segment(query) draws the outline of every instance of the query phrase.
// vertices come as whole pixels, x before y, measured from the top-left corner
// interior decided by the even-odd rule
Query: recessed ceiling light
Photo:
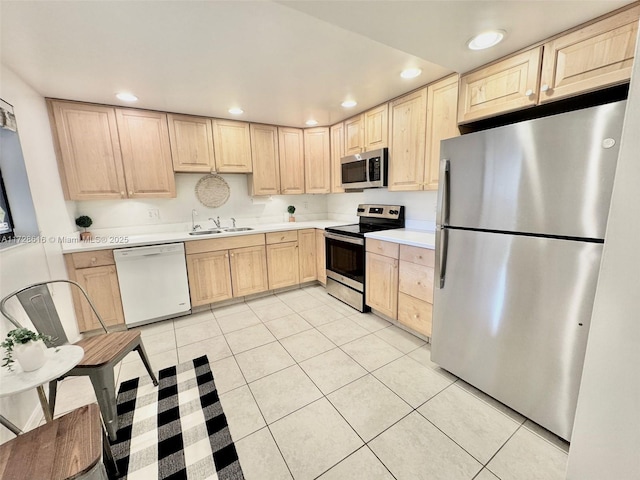
[[[121,92],[123,93],[118,93],[117,92],[116,97],[120,100],[128,102],[133,102],[138,100],[138,97],[130,93]]]
[[[475,36],[467,42],[468,48],[472,50],[480,50],[488,48],[494,46],[504,39],[505,31],[501,30],[491,30],[479,34]]]
[[[311,126],[313,126],[318,125],[318,121],[314,120],[308,120],[307,122],[306,120],[306,125]]]
[[[236,107],[228,109],[230,110],[227,111],[232,114],[237,115],[244,113],[244,111],[240,108]]]
[[[414,78],[418,76],[423,72],[420,68],[409,68],[404,70],[403,70],[400,75],[402,78],[409,79]]]
[[[357,104],[357,102],[353,100],[347,100],[343,102],[342,103],[341,105],[346,108],[350,108],[356,106]]]

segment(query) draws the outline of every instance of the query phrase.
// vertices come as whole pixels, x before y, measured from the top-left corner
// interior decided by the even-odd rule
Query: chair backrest
[[[81,292],[96,316],[104,331],[108,332],[106,325],[89,297],[87,293],[81,285],[74,281],[59,279],[61,280],[52,280],[35,284],[25,287],[6,296],[0,302],[0,312],[19,329],[22,325],[6,310],[5,305],[7,301],[14,297],[17,297],[24,310],[38,332],[53,337],[52,346],[59,346],[69,342],[59,317],[49,290],[48,285],[54,283],[65,283],[73,285]]]
[[[59,346],[68,343],[68,339],[62,325],[47,284],[36,284],[15,294],[35,328],[39,333],[51,336],[53,340],[51,346]]]

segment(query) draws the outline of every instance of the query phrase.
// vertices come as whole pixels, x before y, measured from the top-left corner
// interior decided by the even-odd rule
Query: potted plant
[[[92,219],[88,216],[84,215],[79,217],[75,221],[76,225],[82,228],[84,228],[84,232],[81,232],[80,235],[81,240],[87,240],[91,239],[91,233],[85,230],[92,225]]]
[[[289,214],[289,222],[295,222],[295,218],[294,214],[296,209],[295,206],[291,205],[287,207],[287,210]]]
[[[45,361],[45,342],[49,343],[53,339],[49,336],[34,332],[26,328],[18,328],[9,331],[4,341],[0,344],[5,350],[5,355],[2,366],[7,368],[12,371],[13,369],[14,355],[24,372],[36,370],[44,365]]]

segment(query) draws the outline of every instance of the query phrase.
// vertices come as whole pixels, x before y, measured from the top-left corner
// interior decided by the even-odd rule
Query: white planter
[[[45,361],[45,350],[46,348],[42,340],[32,341],[25,344],[21,344],[13,346],[13,356],[25,372],[33,371],[38,369],[44,365]]]

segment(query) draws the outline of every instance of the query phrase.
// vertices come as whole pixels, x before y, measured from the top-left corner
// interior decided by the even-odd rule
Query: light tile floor
[[[311,479],[488,480],[564,479],[569,444],[430,362],[430,345],[372,314],[361,314],[326,294],[321,286],[311,286],[141,327],[145,347],[155,370],[207,354],[245,476],[249,480]],[[87,378],[69,378],[60,383],[56,412],[57,416],[96,399]],[[132,353],[116,368],[117,383],[146,374],[139,357]]]

